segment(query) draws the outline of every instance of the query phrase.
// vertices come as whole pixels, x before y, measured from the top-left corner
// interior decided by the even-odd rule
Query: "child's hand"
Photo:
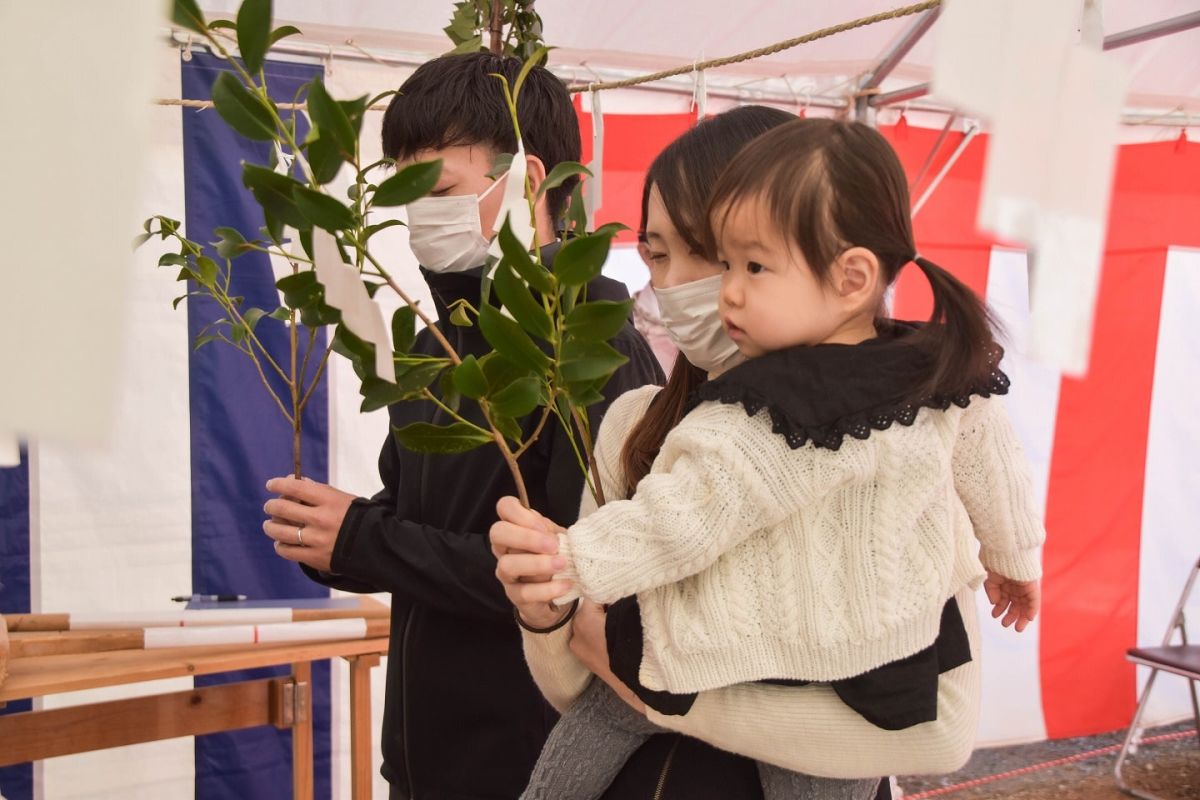
[[[1007,628],[1015,623],[1016,632],[1022,632],[1035,617],[1040,609],[1040,582],[1035,580],[1026,582],[1016,581],[988,570],[984,585],[988,599],[993,605],[992,618],[999,618],[1003,615],[1002,625]]]

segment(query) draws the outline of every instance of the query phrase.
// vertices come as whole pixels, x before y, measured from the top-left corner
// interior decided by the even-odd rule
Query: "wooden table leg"
[[[311,662],[299,662],[292,665],[292,675],[294,682],[295,713],[292,725],[293,747],[293,800],[312,800],[314,787],[312,697]]]
[[[379,663],[379,656],[373,654],[348,658],[350,666],[351,774],[353,800],[372,800],[372,721],[370,695],[370,670]]]

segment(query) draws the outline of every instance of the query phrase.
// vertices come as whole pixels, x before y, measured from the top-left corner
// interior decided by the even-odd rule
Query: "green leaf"
[[[443,403],[456,413],[460,409],[462,396],[455,386],[453,379],[454,370],[446,370],[442,375],[439,381],[439,392]]]
[[[344,154],[332,136],[320,136],[307,145],[307,157],[315,180],[318,185],[323,185],[328,183],[336,177],[345,161]]]
[[[248,329],[252,332],[257,324],[264,316],[268,316],[267,312],[263,309],[255,307],[251,307],[245,311],[242,315]]]
[[[212,101],[215,108],[225,122],[237,132],[249,139],[263,141],[270,141],[275,139],[277,135],[275,124],[270,110],[264,103],[260,96],[247,90],[236,76],[228,72],[221,72],[217,77],[212,88]]]
[[[553,332],[553,324],[543,305],[535,299],[529,289],[516,275],[512,269],[506,262],[502,261],[497,267],[494,273],[494,284],[497,294],[504,306],[525,330],[547,341],[551,339]]]
[[[326,304],[322,301],[312,304],[300,309],[300,323],[307,327],[314,328],[337,323],[341,321],[341,311]]]
[[[208,256],[199,256],[196,258],[197,272],[197,282],[206,287],[211,289],[215,284],[219,276],[219,268],[216,262]]]
[[[564,283],[571,286],[580,286],[585,285],[598,276],[608,255],[613,234],[589,234],[571,240],[564,244],[554,258],[553,267],[555,275]]]
[[[392,89],[380,93],[369,99],[367,103],[367,107],[373,106],[385,99],[391,96],[399,93],[397,89]],[[391,159],[383,159],[383,161],[391,161]]]
[[[420,422],[410,424],[402,428],[392,428],[401,446],[413,452],[449,454],[468,451],[493,441],[492,436],[487,432],[467,423],[458,422],[444,426],[439,426],[428,423]]]
[[[547,55],[549,47],[541,46],[528,58],[525,61],[512,88],[512,96],[514,103],[516,102],[524,82],[531,70],[540,63],[543,58]]]
[[[604,342],[582,341],[570,338],[563,346],[560,374],[564,382],[571,384],[592,381],[611,375],[615,370],[628,361],[626,357]]]
[[[502,315],[499,310],[490,305],[484,304],[479,313],[479,327],[485,338],[493,348],[517,365],[526,367],[540,374],[545,372],[550,366],[550,360],[516,322]]]
[[[136,250],[138,248],[155,235],[147,232],[148,233],[142,233],[135,237],[132,243],[132,248]]]
[[[320,130],[321,136],[332,137],[346,156],[353,156],[357,151],[357,138],[350,120],[343,107],[331,97],[320,79],[314,79],[310,84],[307,100],[307,106],[310,117]]]
[[[583,199],[582,182],[576,184],[572,191],[565,216],[565,228],[567,232],[575,236],[581,235],[586,231],[587,221],[586,207]]]
[[[208,23],[209,30],[228,29],[236,31],[237,26],[234,20],[221,18],[220,19],[216,19]]]
[[[276,286],[282,294],[285,305],[291,308],[304,308],[323,296],[323,287],[318,283],[314,270],[305,270],[283,277],[276,282]]]
[[[441,174],[442,161],[438,159],[433,161],[417,163],[408,166],[379,184],[375,191],[373,204],[377,206],[397,206],[404,205],[427,194],[434,188]]]
[[[331,346],[334,351],[345,357],[357,366],[364,364],[371,364],[373,370],[374,358],[374,347],[350,331],[343,323],[337,326]]]
[[[536,291],[543,295],[552,295],[555,289],[553,276],[541,265],[534,262],[530,254],[512,232],[508,219],[506,218],[498,237],[503,256],[502,263],[506,262]]]
[[[535,199],[540,197],[550,190],[558,187],[572,177],[579,175],[593,176],[591,172],[587,167],[577,162],[570,161],[557,163],[540,185]]]
[[[361,411],[368,412],[416,397],[422,393],[439,375],[445,368],[447,361],[443,359],[431,359],[398,372],[395,383],[382,380],[372,374],[363,380],[361,392],[364,396]]]
[[[524,377],[513,382],[489,399],[492,408],[499,414],[514,418],[524,417],[536,408],[542,398],[542,384],[538,379],[530,377]]]
[[[281,321],[290,321],[290,316],[291,314],[290,309],[284,306],[280,306],[270,313],[269,316],[274,319]]]
[[[455,325],[461,327],[472,327],[474,323],[470,319],[467,308],[465,304],[458,304],[453,309],[450,316],[450,322]]]
[[[469,39],[465,40],[449,52],[447,55],[479,52],[482,48],[482,35],[475,35]]]
[[[193,351],[197,350],[205,344],[212,341],[222,338],[218,335],[209,334],[198,336],[196,339],[193,346]]]
[[[508,359],[493,351],[481,358],[479,362],[487,379],[490,393],[495,393],[517,380],[527,377],[537,377],[537,372],[516,365]]]
[[[390,227],[399,226],[404,226],[403,221],[396,219],[392,219],[384,222],[367,226],[364,230],[363,241],[369,240],[375,234]]]
[[[202,34],[206,32],[207,25],[204,16],[195,0],[174,0],[171,19],[173,23],[189,30]]]
[[[600,341],[607,341],[618,333],[628,319],[633,305],[633,299],[621,301],[595,301],[577,305],[565,318],[565,329],[568,334],[581,340]]]
[[[253,74],[260,72],[270,42],[271,28],[271,0],[243,0],[237,14],[237,38],[239,50],[247,71]]]
[[[301,230],[311,227],[311,224],[301,211],[294,198],[294,191],[298,188],[303,188],[299,182],[288,176],[279,174],[260,166],[249,164],[243,164],[243,182],[266,212],[276,221]],[[268,228],[271,228],[272,219],[268,219]]]
[[[354,227],[356,222],[354,213],[346,206],[331,196],[304,186],[296,186],[293,190],[293,197],[302,214],[315,225],[329,231],[345,230]]]
[[[245,252],[247,243],[244,237],[237,229],[229,227],[216,227],[213,232],[219,237],[217,242],[213,243],[218,254],[223,258],[232,259]]]
[[[394,312],[391,323],[394,351],[400,353],[408,353],[415,340],[415,323],[416,317],[415,312],[409,305],[402,305]]]
[[[282,39],[292,35],[302,34],[301,30],[291,25],[284,25],[272,31],[268,43],[268,48],[273,46]]]
[[[190,266],[190,263],[185,256],[175,253],[165,253],[158,258],[158,266]]]
[[[497,414],[492,416],[492,422],[505,438],[516,444],[520,443],[522,439],[522,430],[514,418]]]
[[[453,371],[453,382],[456,389],[463,395],[473,399],[478,399],[488,392],[488,382],[480,365],[473,355],[467,355]]]

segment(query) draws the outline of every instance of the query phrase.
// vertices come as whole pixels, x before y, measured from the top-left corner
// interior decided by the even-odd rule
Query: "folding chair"
[[[1197,730],[1200,736],[1200,704],[1197,700],[1196,681],[1200,679],[1200,645],[1189,644],[1185,627],[1184,610],[1200,570],[1200,560],[1192,569],[1171,619],[1161,647],[1135,648],[1128,650],[1126,658],[1136,664],[1149,667],[1151,671],[1147,680],[1114,769],[1116,785],[1125,793],[1146,800],[1165,800],[1158,795],[1136,789],[1126,784],[1122,774],[1122,769],[1138,731],[1141,718],[1146,708],[1158,672],[1166,672],[1188,679]],[[1181,644],[1172,645],[1171,641],[1177,629],[1180,635]]]

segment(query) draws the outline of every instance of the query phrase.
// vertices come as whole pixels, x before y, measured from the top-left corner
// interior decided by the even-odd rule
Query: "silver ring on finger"
[[[303,525],[297,525],[296,530],[297,546],[304,547],[305,545],[303,541],[302,535]]]

